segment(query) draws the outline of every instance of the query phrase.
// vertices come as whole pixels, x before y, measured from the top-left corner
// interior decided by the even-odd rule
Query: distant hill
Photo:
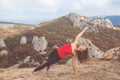
[[[7,28],[8,28],[21,27],[19,26],[24,27],[26,27],[31,26],[29,27],[34,26],[36,25],[31,24],[18,23],[10,22],[4,22],[0,21],[0,29]]]

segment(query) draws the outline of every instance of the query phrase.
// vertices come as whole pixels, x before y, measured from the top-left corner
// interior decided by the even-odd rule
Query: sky
[[[63,16],[68,14],[72,12],[74,13],[78,13],[79,15],[88,16],[86,17],[99,16],[116,15],[120,15],[120,0],[0,0],[0,21],[13,22],[22,23],[26,23],[37,24],[41,22],[46,21]]]

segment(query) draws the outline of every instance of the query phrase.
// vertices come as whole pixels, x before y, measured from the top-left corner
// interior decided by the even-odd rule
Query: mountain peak
[[[87,17],[80,15],[76,13],[72,13],[74,12],[70,13],[67,15],[66,16],[66,17],[70,17],[70,18],[74,17],[82,19],[87,18]]]
[[[69,18],[67,19],[71,20],[71,22],[72,22],[74,27],[79,27],[81,29],[87,26],[93,27],[94,25],[94,27],[98,25],[101,26],[109,28],[113,28],[112,22],[108,19],[104,18],[92,18],[84,16],[82,16],[76,13],[70,13],[64,17]]]
[[[72,12],[67,15],[76,16],[83,16],[77,13]]]

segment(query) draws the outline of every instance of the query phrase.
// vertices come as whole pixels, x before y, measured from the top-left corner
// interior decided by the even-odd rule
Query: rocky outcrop
[[[112,22],[108,19],[106,18],[96,18],[98,19],[93,19],[91,22],[92,24],[101,25],[101,26],[109,28],[113,28]]]
[[[27,56],[26,58],[20,61],[16,64],[8,68],[14,68],[27,67],[31,67],[40,65],[40,63],[35,61],[31,56]]]
[[[113,59],[118,59],[120,62],[120,47],[115,47],[117,48],[113,48],[109,50],[104,53],[103,58],[107,60],[110,59],[108,60]]]
[[[27,40],[26,36],[22,36],[20,42],[20,44],[25,45],[23,44],[27,44]]]
[[[87,26],[88,26],[92,28],[95,28],[92,26],[97,26],[98,25],[109,28],[113,28],[112,22],[108,19],[104,18],[90,18],[83,16],[81,16],[75,13],[71,13],[65,16],[65,17],[69,19],[70,19],[73,24],[74,27],[79,27],[81,29]]]
[[[3,38],[0,38],[0,48],[5,47],[6,47],[6,46],[5,42]]]
[[[40,54],[44,53],[44,51],[47,47],[48,42],[46,40],[44,36],[40,37],[33,45],[35,50],[39,52],[41,51],[42,53]]]

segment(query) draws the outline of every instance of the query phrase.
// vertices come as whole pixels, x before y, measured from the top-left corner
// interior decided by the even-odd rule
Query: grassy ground
[[[78,72],[78,75],[76,76],[73,75],[72,68],[71,66],[63,65],[53,65],[48,73],[47,74],[45,69],[44,69],[33,74],[31,72],[35,69],[33,68],[25,68],[17,69],[1,68],[0,71],[0,80],[120,80],[120,62],[119,64],[116,60],[114,61],[105,61],[93,60],[86,63],[80,64],[79,64],[77,68]]]

